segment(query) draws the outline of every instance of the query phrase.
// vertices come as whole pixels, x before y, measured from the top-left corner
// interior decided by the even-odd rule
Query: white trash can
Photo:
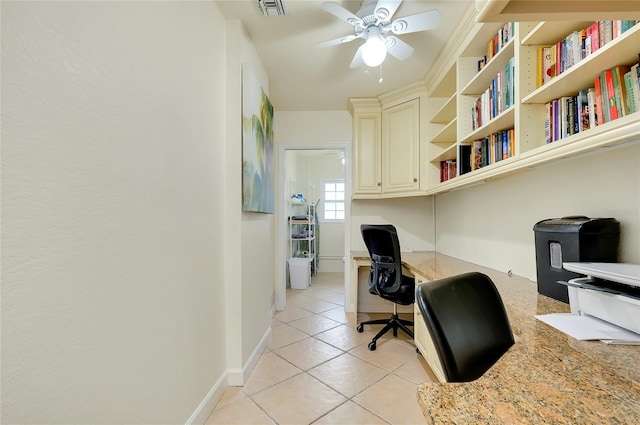
[[[291,289],[304,289],[309,288],[311,276],[311,258],[303,257],[293,257],[288,259]]]

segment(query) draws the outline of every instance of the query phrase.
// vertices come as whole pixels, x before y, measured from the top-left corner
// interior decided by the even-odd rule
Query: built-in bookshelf
[[[575,121],[576,114],[585,113],[589,114],[588,108],[581,108],[586,94],[588,103],[590,89],[595,89],[596,81],[607,71],[621,66],[637,64],[640,51],[640,25],[635,24],[596,49],[583,57],[572,66],[542,84],[523,94],[521,101],[523,105],[528,105],[534,112],[535,119],[532,124],[545,129],[544,136],[531,146],[532,153],[546,146],[561,143],[571,143],[594,136],[596,127],[603,126],[605,130],[613,120],[607,119],[594,126],[582,126],[576,131],[563,130],[564,125],[568,125],[568,115],[572,113]],[[531,36],[523,40],[522,49],[537,50],[544,46],[529,44],[536,39],[538,32],[545,32],[546,27],[538,25],[530,31]],[[582,31],[574,27],[549,45],[554,46],[566,39],[569,35]],[[631,120],[630,134],[638,124],[638,113],[634,113],[635,119]],[[556,128],[562,128],[556,137],[552,136],[554,129],[554,115],[556,119]],[[582,30],[592,26],[595,21],[585,23],[581,22]],[[536,59],[536,81],[537,79],[539,59]],[[576,106],[580,107],[580,113],[575,110]]]
[[[490,166],[515,155],[514,127],[515,123],[515,58],[516,26],[513,22],[488,26],[476,36],[477,42],[473,43],[463,51],[463,55],[459,59],[462,64],[458,82],[460,86],[458,116],[459,144],[457,161],[458,167],[458,176]],[[506,144],[503,150],[503,137]]]
[[[597,80],[606,84],[607,75],[617,76],[616,81],[624,87],[625,73],[630,73],[640,54],[640,25],[630,21],[605,22],[578,20],[574,22],[535,22],[474,24],[467,28],[468,36],[457,48],[454,61],[450,59],[428,90],[430,111],[428,154],[431,179],[427,194],[434,194],[565,157],[597,149],[640,140],[640,113],[637,106],[619,106],[618,118],[599,121],[588,100],[594,98]],[[541,76],[541,53],[552,46],[559,53],[571,51],[573,58],[544,82]],[[599,25],[613,29],[610,38],[593,49],[585,41]],[[566,128],[562,138],[548,137],[554,117],[551,113],[552,107],[558,118],[564,116]],[[500,48],[489,52],[490,42],[495,44],[496,36],[501,40]],[[509,32],[509,37],[503,37],[506,27]],[[619,98],[625,97],[621,89]],[[570,110],[572,122],[568,122]]]
[[[428,101],[428,109],[434,113],[430,115],[428,128],[430,144],[428,151],[429,166],[438,176],[434,179],[430,179],[429,186],[445,181],[457,175],[456,159],[458,155],[457,150],[457,103],[456,80],[456,64],[454,63],[444,74],[443,78],[432,91]]]

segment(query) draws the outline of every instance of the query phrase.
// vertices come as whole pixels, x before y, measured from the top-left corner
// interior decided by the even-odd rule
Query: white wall
[[[433,205],[431,197],[407,197],[376,200],[353,200],[351,205],[352,209],[351,234],[351,250],[356,251],[367,251],[359,229],[362,224],[393,224],[396,228],[402,251],[434,251],[433,214]]]
[[[346,110],[346,103],[344,111],[280,111],[276,109],[274,121],[274,131],[277,135],[276,140],[276,144],[294,144],[311,145],[319,143],[331,143],[329,142],[341,143],[350,142],[352,137],[351,120],[351,116]]]
[[[225,43],[225,24],[214,2],[2,2],[2,419],[4,423],[185,423],[212,387],[225,374],[225,264],[219,260],[225,252],[223,199],[225,122]]]
[[[226,167],[224,185],[224,196],[217,200],[224,205],[225,213],[224,231],[227,244],[225,255],[226,272],[227,338],[227,356],[230,372],[229,382],[232,386],[243,384],[265,343],[270,330],[271,314],[274,309],[276,249],[275,240],[275,215],[258,213],[242,212],[242,63],[249,64],[267,94],[269,89],[268,78],[257,54],[244,29],[239,21],[228,21],[227,26],[227,53],[227,135],[225,149],[225,159]],[[274,163],[273,172],[276,176],[277,163]]]
[[[274,128],[276,144],[299,149],[311,146],[315,148],[333,144],[345,144],[350,145],[352,135],[351,122],[351,115],[346,111],[275,111]],[[286,163],[286,174],[297,180],[308,178],[308,171],[296,160],[292,159]],[[337,245],[336,238],[330,237],[333,226],[325,226],[321,223],[321,231],[328,236],[327,242],[333,242],[328,246],[323,245],[322,255],[327,252],[333,252],[333,246]],[[344,264],[337,268],[333,261],[320,263],[320,271],[331,271],[344,270]],[[281,229],[276,236],[280,239],[287,238],[287,229]],[[282,206],[278,203],[277,214],[288,214],[282,211]],[[316,187],[316,200],[319,196],[318,187]],[[343,230],[345,226],[335,225]],[[321,245],[325,236],[321,236]],[[278,200],[282,196],[279,191]],[[345,174],[349,172],[347,167]],[[323,264],[327,266],[323,268]]]
[[[514,274],[529,278],[535,278],[534,224],[540,220],[571,215],[583,215],[594,218],[601,217],[613,217],[621,222],[621,237],[619,261],[640,263],[640,146],[636,144],[615,150],[604,151],[551,164],[470,188],[436,196],[437,237],[436,244],[439,252],[501,271],[512,270]]]

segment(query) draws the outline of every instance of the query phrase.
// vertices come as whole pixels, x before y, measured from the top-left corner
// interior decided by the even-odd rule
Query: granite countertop
[[[467,383],[425,383],[418,386],[418,401],[428,423],[435,424],[451,423],[466,424],[538,424],[542,423],[565,424],[640,424],[640,346],[608,345],[598,341],[579,341],[535,319],[534,315],[556,312],[569,312],[569,305],[537,293],[537,285],[530,280],[482,267],[450,257],[430,252],[402,253],[403,264],[412,271],[430,280],[470,271],[477,271],[487,274],[495,283],[504,301],[516,342],[494,366],[478,380]],[[354,258],[364,253],[353,253]]]

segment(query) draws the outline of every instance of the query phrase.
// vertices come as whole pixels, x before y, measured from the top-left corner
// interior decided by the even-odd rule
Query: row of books
[[[574,31],[553,45],[538,47],[537,52],[537,69],[536,73],[537,81],[537,87],[541,86],[572,67],[590,55],[640,22],[633,20],[618,20],[616,21],[597,21],[588,27],[578,31]]]
[[[469,144],[459,145],[459,156],[460,162],[458,164],[455,159],[440,161],[440,181],[444,182],[456,176],[458,166],[460,175],[473,171],[511,157],[515,155],[515,131],[513,128],[499,131],[483,138],[474,141]]]
[[[456,177],[457,164],[455,158],[450,160],[440,161],[440,182],[444,182],[452,178]]]
[[[498,74],[492,80],[490,85],[484,93],[475,101],[474,105],[471,109],[472,121],[472,126],[473,130],[479,128],[487,123],[492,119],[508,109],[515,104],[514,75],[514,58],[512,57]]]
[[[502,27],[488,43],[487,48],[487,54],[482,58],[478,61],[478,72],[514,37],[515,31],[515,26],[514,22],[508,22]]]
[[[551,101],[545,105],[545,142],[550,143],[595,127],[638,111],[640,106],[640,64],[637,63],[631,66],[619,66],[601,72],[599,76],[594,79],[594,87],[581,90],[577,95],[564,97]]]

